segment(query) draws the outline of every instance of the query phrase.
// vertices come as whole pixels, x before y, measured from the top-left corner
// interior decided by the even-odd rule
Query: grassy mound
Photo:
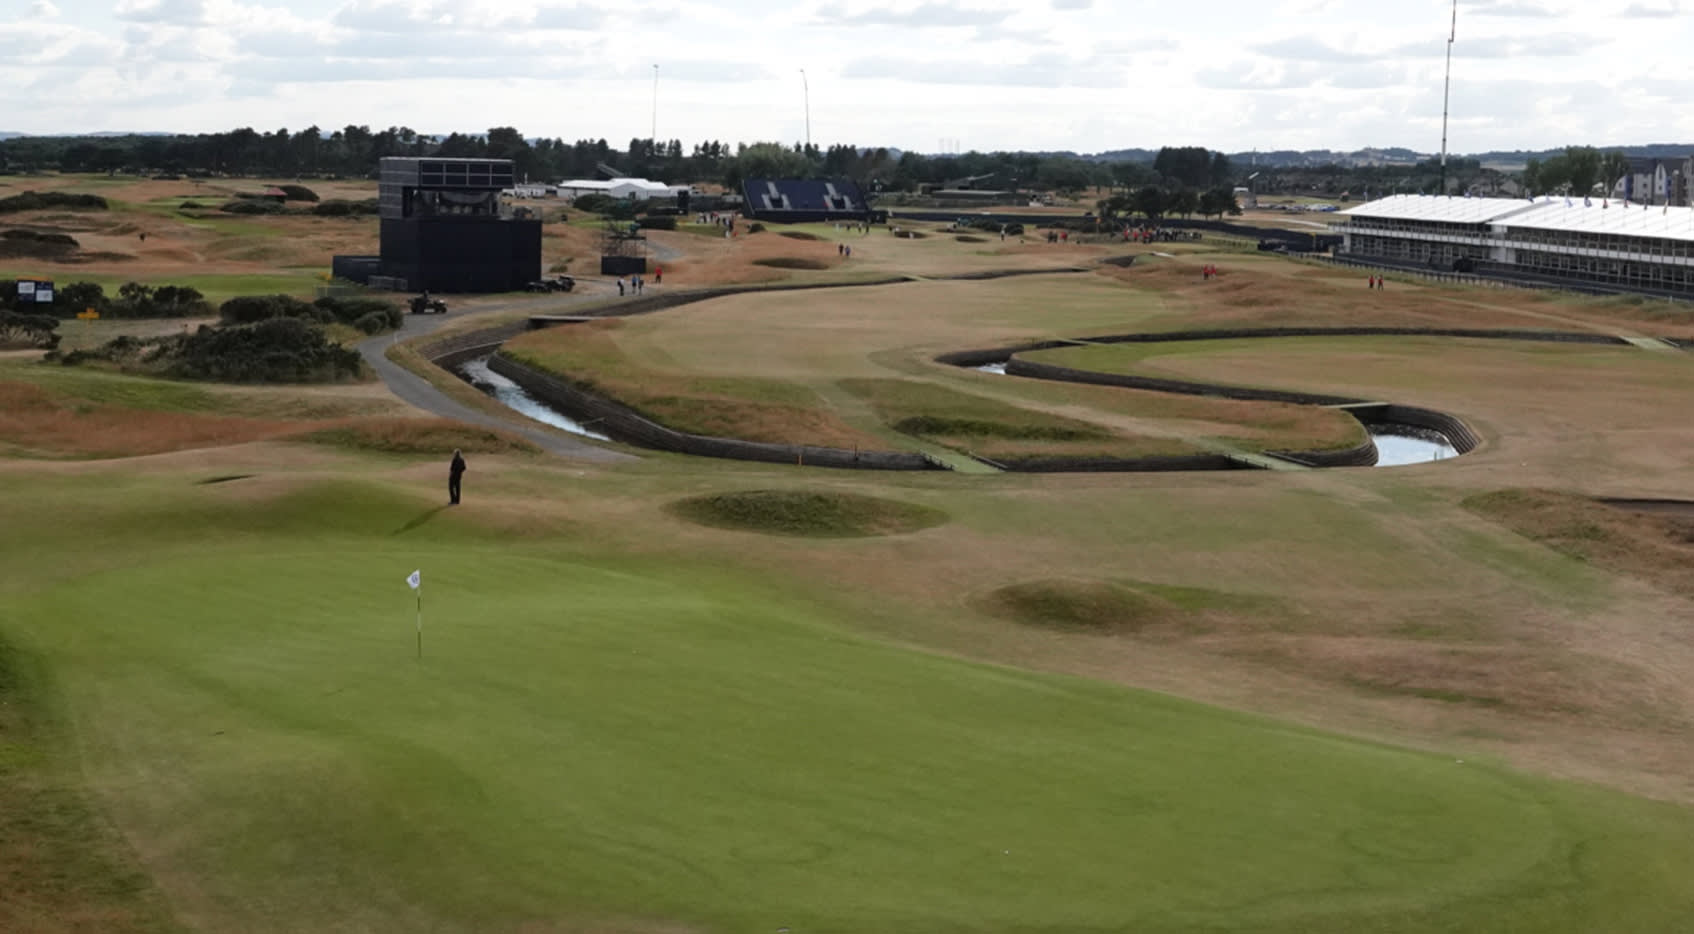
[[[540,453],[537,446],[514,435],[447,419],[394,417],[361,419],[331,428],[313,431],[299,436],[297,440],[360,450],[402,454],[425,454],[446,455],[457,449],[473,453]]]
[[[1167,601],[1121,585],[1095,580],[1047,579],[1016,584],[997,589],[977,601],[980,608],[992,614],[1033,626],[1100,632],[1133,632],[1154,624],[1169,621],[1177,609]]]
[[[823,270],[829,268],[829,264],[821,260],[799,257],[769,257],[752,260],[752,264],[773,268],[803,270]]]
[[[669,512],[694,523],[713,527],[794,536],[834,538],[863,537],[909,533],[944,523],[948,516],[939,510],[899,502],[850,494],[787,490],[757,490],[690,498],[669,505]]]
[[[780,231],[778,235],[792,239],[807,241],[821,241],[823,238],[811,233],[804,231]]]

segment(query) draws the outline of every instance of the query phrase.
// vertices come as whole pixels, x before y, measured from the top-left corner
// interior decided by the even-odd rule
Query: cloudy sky
[[[1451,0],[1160,0],[548,0],[542,3],[439,0],[0,0],[0,132],[181,131],[402,125],[431,134],[515,125],[527,135],[607,139],[619,146],[650,133],[658,64],[657,127],[660,138],[799,141],[805,137],[807,84],[813,140],[922,150],[1067,149],[1083,152],[1189,144],[1229,150],[1403,146],[1427,152],[1439,149],[1443,60]],[[1461,152],[1591,143],[1694,142],[1694,0],[1460,0],[1455,58],[1451,149]]]

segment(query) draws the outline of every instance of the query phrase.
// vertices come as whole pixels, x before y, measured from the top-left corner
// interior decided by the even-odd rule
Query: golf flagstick
[[[414,590],[416,597],[416,632],[417,658],[421,661],[422,653],[422,623],[421,600],[421,570],[415,570],[406,579],[409,586]]]

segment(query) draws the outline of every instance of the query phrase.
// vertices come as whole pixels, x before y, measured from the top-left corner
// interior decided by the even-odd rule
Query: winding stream
[[[456,370],[457,375],[503,404],[524,416],[575,434],[598,440],[607,441],[611,439],[556,411],[533,397],[521,387],[488,367],[488,357],[480,357],[461,364]]]

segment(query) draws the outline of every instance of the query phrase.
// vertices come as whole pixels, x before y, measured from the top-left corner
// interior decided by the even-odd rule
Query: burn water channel
[[[559,412],[536,399],[514,382],[491,370],[488,365],[489,357],[483,356],[460,364],[455,370],[456,375],[498,401],[522,415],[565,431],[598,440],[609,441],[608,437]]]
[[[1450,438],[1441,432],[1430,428],[1389,422],[1361,420],[1378,450],[1377,467],[1403,466],[1438,461],[1458,456],[1460,453]],[[1001,360],[972,367],[978,371],[998,375],[1007,375],[1007,360]]]

